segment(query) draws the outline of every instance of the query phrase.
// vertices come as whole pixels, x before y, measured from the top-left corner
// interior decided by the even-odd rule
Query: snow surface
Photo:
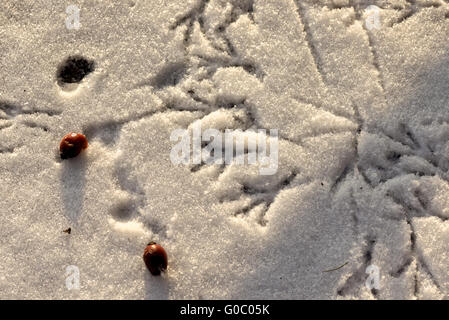
[[[201,299],[443,299],[449,296],[449,18],[449,1],[433,0],[402,1],[322,0],[233,0],[109,1],[3,0],[0,4],[0,298]],[[221,129],[279,128],[279,169],[274,176],[261,176],[256,166],[174,166],[170,161],[170,133],[176,128],[189,128],[198,120],[204,127]],[[95,62],[95,69],[78,84],[61,85],[56,78],[57,68],[71,55],[80,55]],[[164,245],[169,257],[169,270],[164,277],[152,277],[142,262],[143,247],[152,239]],[[62,161],[58,156],[59,139],[71,130],[87,134],[90,148],[76,159]],[[370,4],[380,7],[381,29],[366,29],[365,10]],[[66,29],[66,6],[80,6],[80,30]],[[365,286],[366,268],[372,264],[380,269],[380,289],[372,290]],[[80,269],[80,290],[68,290],[66,268],[72,264]],[[71,227],[71,235],[61,231]]]

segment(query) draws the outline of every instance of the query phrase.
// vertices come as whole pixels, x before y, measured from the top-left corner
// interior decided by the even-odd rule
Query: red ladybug
[[[167,269],[167,256],[166,252],[162,246],[154,242],[149,242],[144,251],[143,257],[144,263],[145,261],[146,266],[153,276],[159,275]]]
[[[77,133],[72,132],[63,137],[60,143],[60,155],[62,159],[66,159],[76,157],[80,152],[88,147],[88,140],[83,134]]]

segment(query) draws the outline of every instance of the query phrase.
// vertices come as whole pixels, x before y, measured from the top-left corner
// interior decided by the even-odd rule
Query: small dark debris
[[[329,272],[336,271],[342,268],[348,264],[350,262],[346,262],[340,266],[337,267],[332,269],[321,271],[323,272],[327,272],[325,273]]]
[[[71,228],[70,227],[67,229],[62,231],[65,233],[70,234],[71,234]]]

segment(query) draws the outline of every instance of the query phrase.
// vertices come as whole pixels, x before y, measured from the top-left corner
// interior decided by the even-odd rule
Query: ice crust
[[[66,29],[66,2],[42,0],[5,1],[0,2],[0,298],[131,299],[444,299],[449,297],[449,172],[449,5],[447,1],[348,1],[238,0],[144,1],[79,1],[81,29]],[[170,133],[177,128],[190,129],[197,120],[204,128],[252,130],[279,129],[279,165],[276,175],[261,176],[257,167],[248,165],[174,165],[170,160]],[[95,69],[78,84],[60,85],[55,74],[61,63],[74,54],[95,62]],[[163,245],[169,256],[168,272],[162,277],[151,277],[142,261],[143,248],[151,239]],[[86,133],[90,148],[76,159],[62,161],[58,155],[59,140],[69,131]],[[367,30],[364,11],[370,4],[380,7],[381,28]],[[380,289],[371,290],[365,286],[366,268],[372,264],[380,269]],[[80,269],[80,290],[66,289],[66,267],[73,265]],[[71,235],[61,231],[71,227]]]

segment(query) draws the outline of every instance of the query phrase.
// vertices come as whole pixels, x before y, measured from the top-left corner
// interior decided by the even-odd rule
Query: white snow
[[[0,4],[0,298],[125,299],[443,299],[449,297],[449,227],[449,123],[449,5],[447,1],[347,0],[202,0],[106,1],[4,0]],[[250,132],[260,129],[279,129],[279,166],[275,175],[260,175],[257,165],[174,165],[170,160],[172,130],[191,129],[198,120],[202,128],[235,129]],[[57,70],[69,56],[78,55],[95,62],[95,69],[79,83],[58,85]],[[161,277],[151,277],[142,260],[143,249],[151,239],[163,245],[169,256],[168,272]],[[77,158],[62,161],[57,153],[60,139],[70,131],[85,133],[90,147]],[[66,29],[66,5],[79,6],[81,27],[77,30]],[[381,28],[367,30],[365,20],[368,5],[379,6]],[[380,288],[372,290],[365,285],[368,265],[379,267]],[[80,270],[80,289],[68,290],[66,267],[75,266]]]

